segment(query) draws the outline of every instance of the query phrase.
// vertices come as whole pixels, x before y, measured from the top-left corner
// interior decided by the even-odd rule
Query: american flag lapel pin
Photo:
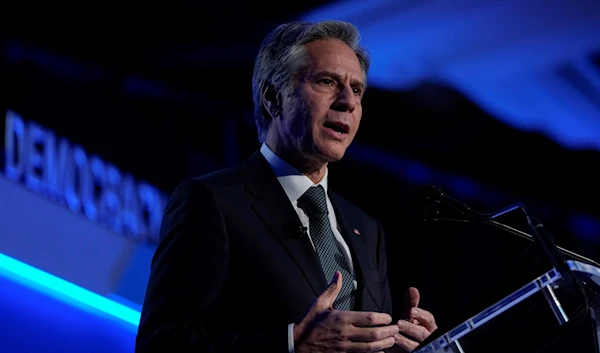
[[[354,228],[353,231],[355,234],[360,236],[360,231],[358,229]]]

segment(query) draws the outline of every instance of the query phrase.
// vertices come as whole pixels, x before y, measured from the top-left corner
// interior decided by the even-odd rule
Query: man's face
[[[349,46],[338,40],[322,40],[309,43],[307,49],[309,64],[300,77],[295,90],[289,95],[282,97],[282,117],[274,120],[270,128],[278,145],[288,151],[299,152],[303,158],[323,162],[337,161],[343,157],[347,148],[353,140],[359,127],[362,114],[361,100],[365,88],[364,75],[357,56]]]

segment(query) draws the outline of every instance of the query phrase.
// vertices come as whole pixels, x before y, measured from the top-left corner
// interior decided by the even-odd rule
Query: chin
[[[323,146],[323,148],[318,148],[319,153],[325,161],[329,162],[333,162],[341,160],[344,156],[346,151],[346,147],[338,146]]]

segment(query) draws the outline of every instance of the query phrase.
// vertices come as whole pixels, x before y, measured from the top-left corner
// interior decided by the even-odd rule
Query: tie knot
[[[320,185],[314,187],[310,187],[298,200],[298,207],[302,208],[306,212],[309,217],[312,217],[321,214],[328,214],[327,206],[326,195],[324,188]]]

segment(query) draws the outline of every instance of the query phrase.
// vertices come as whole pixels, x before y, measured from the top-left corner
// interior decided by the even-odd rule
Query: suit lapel
[[[365,235],[359,235],[354,232],[355,229],[349,221],[348,214],[338,196],[333,192],[329,192],[329,197],[336,213],[336,218],[342,235],[349,247],[355,264],[354,269],[359,284],[358,289],[359,293],[366,290],[379,307],[379,304],[370,291],[368,284],[373,283],[371,268],[372,268],[368,254],[365,239]],[[366,300],[364,293],[361,297],[361,308],[365,308]]]
[[[246,186],[248,191],[258,198],[251,206],[272,234],[279,242],[296,264],[317,296],[325,290],[327,284],[316,254],[307,236],[302,236],[301,223],[294,209],[272,170],[260,152],[257,152],[248,159],[245,165],[246,179]]]

